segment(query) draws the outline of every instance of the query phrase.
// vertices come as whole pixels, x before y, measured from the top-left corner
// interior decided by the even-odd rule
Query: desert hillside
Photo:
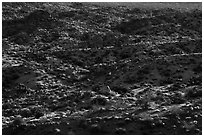
[[[133,135],[154,135],[158,134],[165,135],[202,135],[202,12],[200,7],[201,3],[194,3],[190,6],[184,3],[174,4],[154,3],[149,9],[151,3],[129,3],[123,4],[115,3],[26,3],[2,2],[2,122],[3,134],[22,135],[97,135],[114,135],[118,134]]]

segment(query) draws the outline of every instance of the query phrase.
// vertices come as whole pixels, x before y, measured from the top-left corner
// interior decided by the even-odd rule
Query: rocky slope
[[[202,134],[202,30],[202,14],[201,10],[179,11],[172,9],[159,9],[149,10],[134,8],[130,9],[124,6],[113,7],[79,3],[2,3],[2,10],[2,53],[2,78],[3,82],[2,101],[2,122],[3,134],[118,134],[184,134]]]

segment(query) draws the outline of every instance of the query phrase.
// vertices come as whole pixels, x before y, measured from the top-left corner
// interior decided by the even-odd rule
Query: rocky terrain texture
[[[2,91],[2,134],[52,135],[57,134],[77,135],[82,134],[111,134],[137,134],[188,135],[202,135],[202,11],[198,9],[186,11],[167,8],[149,9],[129,8],[125,6],[104,6],[80,3],[4,3],[2,5]]]

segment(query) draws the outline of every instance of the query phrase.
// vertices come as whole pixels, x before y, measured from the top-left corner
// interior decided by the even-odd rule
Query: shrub
[[[174,83],[174,80],[172,78],[168,78],[160,81],[160,85],[163,85],[170,84]]]
[[[181,104],[185,102],[185,99],[180,95],[182,94],[177,93],[176,92],[172,98],[171,103],[174,104]]]
[[[120,54],[121,59],[125,59],[131,57],[132,53],[131,55],[130,52],[126,51],[124,51],[121,53]]]
[[[31,108],[30,109],[30,110],[35,117],[36,118],[41,118],[39,117],[44,116],[44,112],[45,113],[43,109],[39,107],[35,107],[35,106]]]
[[[15,90],[18,95],[21,94],[26,93],[28,91],[27,87],[23,84],[18,84],[15,88]]]
[[[142,69],[138,70],[137,74],[139,75],[144,74],[149,74],[150,70],[150,67],[148,66],[143,67]]]
[[[162,74],[166,77],[170,77],[171,74],[171,70],[168,69],[162,72]]]
[[[98,85],[94,85],[92,88],[93,91],[98,92],[100,91],[100,86]]]
[[[8,103],[4,103],[2,106],[2,109],[6,109],[4,110],[9,109],[12,107],[12,104],[7,102]]]
[[[11,75],[11,80],[15,80],[19,78],[20,76],[16,73],[15,73]]]
[[[90,98],[94,95],[90,92],[92,91],[85,91],[87,92],[83,92],[81,96],[82,99],[85,99],[83,98],[88,99]]]
[[[106,105],[108,100],[103,96],[99,95],[94,97],[93,97],[91,101],[92,104],[98,105],[102,105],[102,106]]]
[[[202,64],[201,63],[199,64],[195,67],[193,69],[194,72],[197,73],[201,73],[202,71]]]
[[[185,96],[187,98],[193,98],[202,97],[202,90],[195,87],[187,89]]]
[[[102,131],[101,126],[97,124],[94,124],[90,126],[90,130],[91,134],[100,134]]]
[[[127,83],[132,84],[136,82],[136,75],[134,74],[129,73],[125,75],[124,78],[124,82]]]
[[[190,78],[189,82],[188,80],[188,85],[201,85],[202,83],[202,76],[198,76]]]
[[[18,44],[25,44],[29,42],[30,40],[30,39],[29,35],[25,32],[21,32],[17,34],[18,35],[13,36],[13,42],[17,43]]]
[[[127,132],[125,128],[116,128],[115,133],[115,134],[119,135],[123,135],[127,134]]]
[[[23,108],[22,110],[21,108],[20,114],[21,116],[26,117],[31,117],[32,115],[32,113],[29,108]]]
[[[111,86],[111,90],[112,90],[120,94],[125,94],[129,92],[130,91],[126,88],[122,86]]]
[[[13,126],[20,126],[25,124],[25,122],[21,116],[19,115],[14,119],[13,123],[12,121]]]

